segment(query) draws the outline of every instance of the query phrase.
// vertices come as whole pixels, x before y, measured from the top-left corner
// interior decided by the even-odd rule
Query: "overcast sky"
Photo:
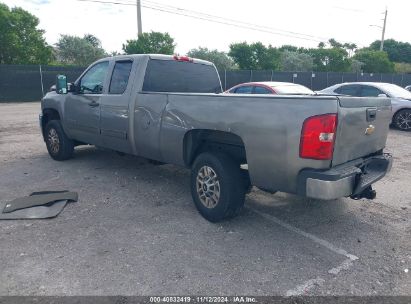
[[[143,6],[142,13],[143,31],[152,31],[169,32],[177,44],[176,51],[182,55],[191,49],[200,46],[227,51],[230,43],[246,41],[251,42],[260,41],[267,45],[280,46],[286,44],[308,47],[315,47],[321,41],[333,38],[343,42],[353,42],[360,46],[365,46],[381,37],[381,29],[370,25],[382,26],[383,12],[388,7],[388,17],[386,37],[402,41],[411,42],[411,17],[411,1],[397,0],[290,0],[280,1],[258,0],[210,0],[206,1],[184,0],[140,0]],[[87,2],[76,0],[0,0],[11,7],[20,6],[40,18],[40,27],[46,31],[46,39],[49,44],[56,43],[61,33],[81,36],[86,33],[95,34],[101,41],[106,51],[121,51],[122,45],[127,39],[133,39],[137,36],[136,8],[133,4],[128,6]],[[250,27],[258,26],[259,31],[203,20],[213,18],[212,16],[224,17],[218,22],[239,24],[231,20],[242,21],[241,26]],[[136,0],[97,0],[102,1],[135,4]],[[193,14],[193,11],[205,14],[194,18],[183,16]],[[181,15],[164,12],[164,10],[171,10]]]

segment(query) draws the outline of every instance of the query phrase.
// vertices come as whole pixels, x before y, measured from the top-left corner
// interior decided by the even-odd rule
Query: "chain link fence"
[[[403,87],[411,84],[411,74],[352,73],[326,72],[281,72],[269,70],[225,70],[219,72],[220,77],[224,91],[242,82],[271,81],[291,82],[301,84],[314,90],[320,90],[337,83],[362,81],[373,82],[384,82],[393,83]],[[0,65],[0,102],[14,102],[39,101],[55,82],[57,74],[62,74],[66,75],[69,82],[74,82],[80,75],[84,71],[85,67],[68,67],[48,66],[26,65]]]

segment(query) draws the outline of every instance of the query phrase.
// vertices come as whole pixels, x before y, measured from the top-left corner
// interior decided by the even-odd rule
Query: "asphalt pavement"
[[[244,211],[234,219],[216,224],[207,222],[196,211],[190,195],[188,170],[174,165],[153,165],[144,159],[86,146],[77,148],[73,159],[63,162],[56,162],[49,157],[38,127],[39,103],[0,104],[0,200],[5,201],[24,196],[34,191],[55,190],[78,191],[80,201],[68,204],[57,218],[46,220],[0,221],[0,295],[288,295],[411,295],[411,279],[409,271],[411,264],[411,132],[390,131],[386,150],[394,155],[393,169],[386,178],[376,184],[377,197],[374,201],[364,200],[355,201],[347,198],[331,201],[312,200],[282,193],[270,194],[254,189],[247,197]]]

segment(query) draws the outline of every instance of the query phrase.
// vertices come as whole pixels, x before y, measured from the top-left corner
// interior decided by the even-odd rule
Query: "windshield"
[[[394,97],[407,99],[411,99],[411,92],[399,86],[392,84],[385,84],[381,86],[391,97]]]
[[[272,88],[274,89],[277,94],[282,95],[315,95],[315,92],[303,86],[299,85],[281,85],[277,86],[273,86]]]

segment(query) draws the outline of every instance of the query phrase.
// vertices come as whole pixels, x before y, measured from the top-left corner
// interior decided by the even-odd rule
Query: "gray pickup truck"
[[[125,55],[103,59],[94,63],[73,83],[67,83],[65,76],[58,76],[56,88],[43,98],[40,119],[43,137],[50,155],[55,160],[65,160],[73,156],[74,146],[89,144],[143,157],[157,161],[191,167],[191,191],[196,207],[205,218],[214,222],[236,215],[243,205],[245,196],[252,185],[269,192],[280,191],[318,199],[330,200],[344,197],[373,199],[376,193],[371,186],[391,169],[392,157],[384,152],[391,116],[391,105],[389,100],[384,98],[365,98],[334,96],[257,95],[223,94],[218,72],[212,63],[186,57],[158,55]]]

